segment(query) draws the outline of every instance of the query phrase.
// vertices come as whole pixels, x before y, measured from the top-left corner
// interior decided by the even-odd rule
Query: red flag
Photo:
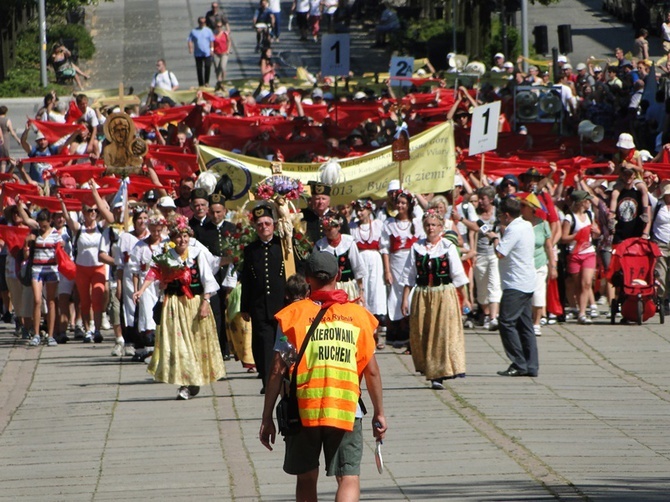
[[[55,176],[60,177],[65,175],[69,175],[77,181],[77,183],[82,184],[88,181],[92,178],[97,179],[103,176],[106,169],[103,167],[95,167],[90,164],[78,164],[73,166],[61,167],[53,169]]]
[[[51,155],[49,156],[33,157],[29,157],[21,158],[20,161],[24,164],[36,163],[55,164],[65,164],[65,163],[80,159],[88,158],[88,155]]]
[[[4,240],[9,252],[16,256],[24,246],[26,238],[30,233],[30,228],[23,226],[18,226],[0,225],[0,239]]]
[[[14,197],[18,194],[23,195],[39,195],[39,190],[37,186],[33,185],[24,184],[16,183],[4,183],[2,191],[3,197],[3,201],[8,197]]]
[[[84,115],[83,114],[76,104],[76,100],[74,99],[70,101],[68,110],[66,114],[66,121],[73,124],[80,118]]]
[[[128,193],[131,195],[135,195],[140,199],[148,190],[163,189],[168,190],[172,187],[168,187],[159,185],[155,185],[151,180],[144,176],[136,175],[130,175],[129,178],[130,183],[128,187]]]
[[[196,105],[187,116],[183,119],[183,123],[187,125],[191,130],[194,137],[196,137],[200,134],[200,130],[203,124],[203,114],[202,116],[203,109],[201,105]]]
[[[60,212],[63,210],[59,199],[55,197],[38,196],[32,195],[27,198],[35,205],[49,210],[51,212]],[[81,203],[77,200],[64,198],[63,200],[68,211],[77,211],[81,209]]]
[[[95,204],[95,201],[92,193],[90,189],[70,189],[62,188],[58,191],[64,198],[75,199],[81,204],[85,204],[91,206]],[[109,188],[98,188],[97,190],[100,196],[104,198],[108,195],[114,194],[119,190],[113,186]]]
[[[179,172],[182,177],[189,177],[195,172],[199,171],[197,161],[197,155],[193,154],[187,154],[156,151],[158,152],[149,152],[145,158],[151,158],[163,163],[171,166]]]
[[[28,121],[33,124],[45,137],[50,143],[53,143],[64,137],[87,128],[82,124],[67,124],[69,123],[62,124],[54,122],[50,122],[34,120]]]

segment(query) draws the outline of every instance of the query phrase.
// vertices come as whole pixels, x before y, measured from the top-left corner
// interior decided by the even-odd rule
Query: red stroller
[[[627,321],[641,323],[652,317],[658,309],[661,324],[665,323],[662,302],[658,295],[654,272],[656,261],[661,255],[658,245],[644,238],[629,238],[616,245],[613,251],[610,271],[612,284],[617,288],[618,293],[611,305],[611,323],[614,324],[620,306],[623,319]]]

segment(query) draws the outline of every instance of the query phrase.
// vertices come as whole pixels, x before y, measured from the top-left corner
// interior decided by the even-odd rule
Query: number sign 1
[[[325,76],[348,76],[350,69],[350,34],[327,34],[322,37],[321,52],[321,73]]]
[[[489,104],[479,106],[475,108],[473,113],[469,149],[469,155],[473,155],[497,149],[498,131],[498,127],[501,105],[500,100]]]
[[[397,80],[392,77],[412,77],[413,71],[414,59],[411,57],[403,57],[393,56],[391,59],[390,71],[391,85],[400,85],[404,87],[413,85],[410,80]]]

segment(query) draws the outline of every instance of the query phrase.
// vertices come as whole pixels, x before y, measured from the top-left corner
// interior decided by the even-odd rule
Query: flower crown
[[[375,207],[376,207],[374,203],[371,199],[357,199],[351,203],[355,210],[360,210],[367,209],[371,211],[374,211]]]
[[[394,200],[397,204],[397,202],[400,196],[407,198],[409,203],[412,205],[414,205],[416,201],[414,196],[412,193],[405,189],[400,189],[396,191],[395,192],[394,196]]]
[[[434,208],[426,209],[422,217],[422,221],[425,221],[429,218],[436,218],[442,222],[444,222],[444,216],[438,211]]]
[[[192,228],[188,225],[188,219],[184,216],[179,214],[170,219],[168,223],[168,230],[171,237],[182,233],[186,233],[190,236],[193,236],[193,232]]]
[[[336,216],[326,216],[321,219],[321,222],[322,226],[327,227],[333,228],[336,227],[341,227],[342,225],[342,221],[340,217]]]

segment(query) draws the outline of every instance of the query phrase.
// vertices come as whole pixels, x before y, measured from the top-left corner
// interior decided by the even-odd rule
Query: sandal
[[[407,348],[403,353],[405,355],[411,355],[411,349]]]
[[[381,342],[377,343],[376,348],[379,350],[381,350],[385,349],[386,346],[384,342]]]

